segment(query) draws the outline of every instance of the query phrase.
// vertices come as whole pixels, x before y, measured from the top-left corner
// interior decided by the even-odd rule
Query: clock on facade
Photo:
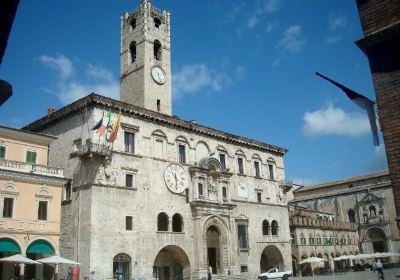
[[[165,74],[164,70],[160,67],[158,66],[156,66],[151,69],[151,75],[154,81],[159,84],[164,84],[166,80]]]
[[[165,170],[164,173],[164,177],[165,183],[169,190],[174,193],[181,193],[185,190],[187,183],[187,176],[185,171],[181,165],[175,163],[171,163]]]

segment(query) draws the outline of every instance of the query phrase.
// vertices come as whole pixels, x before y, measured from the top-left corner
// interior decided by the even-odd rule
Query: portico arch
[[[204,240],[203,244],[204,252],[204,260],[203,258],[204,269],[206,269],[211,265],[213,274],[218,274],[222,273],[229,268],[229,261],[228,240],[227,227],[223,219],[216,215],[208,218],[205,222],[203,228],[203,234]]]
[[[115,273],[115,276],[119,278],[116,279],[123,280],[130,280],[131,278],[131,257],[125,253],[121,253],[113,257],[113,273]]]
[[[260,264],[260,269],[261,273],[267,271],[272,268],[279,268],[279,270],[283,270],[284,268],[284,263],[282,255],[280,251],[277,247],[273,245],[268,245],[270,246],[265,247],[261,255]]]
[[[162,280],[177,280],[190,279],[190,273],[191,271],[189,259],[187,255],[183,249],[177,246],[173,245],[169,245],[162,248],[158,253],[155,259],[153,267],[153,279]]]
[[[367,234],[372,247],[374,252],[384,252],[388,251],[387,239],[385,233],[381,228],[377,227],[372,227],[367,230]]]

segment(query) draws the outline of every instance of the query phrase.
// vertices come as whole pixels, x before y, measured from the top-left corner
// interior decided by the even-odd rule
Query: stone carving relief
[[[96,175],[97,181],[97,183],[101,184],[110,185],[116,185],[117,183],[117,176],[118,174],[117,169],[112,168],[109,166],[105,167],[104,164],[101,164],[98,169],[97,176]]]
[[[207,184],[209,200],[214,201],[218,201],[219,195],[217,186],[217,182],[212,178],[207,178]]]

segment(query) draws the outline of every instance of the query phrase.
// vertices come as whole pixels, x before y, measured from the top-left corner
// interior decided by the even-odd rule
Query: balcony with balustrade
[[[10,160],[0,159],[0,170],[13,171],[23,173],[39,175],[54,177],[58,177],[62,178],[63,176],[63,170],[59,168],[46,166],[47,165],[42,165],[23,162]]]

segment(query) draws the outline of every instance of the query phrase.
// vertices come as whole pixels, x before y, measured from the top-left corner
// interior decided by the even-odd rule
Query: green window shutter
[[[26,156],[26,162],[29,163],[36,164],[36,161],[37,153],[33,151],[27,151]]]
[[[5,159],[6,147],[4,146],[0,146],[0,159]]]

